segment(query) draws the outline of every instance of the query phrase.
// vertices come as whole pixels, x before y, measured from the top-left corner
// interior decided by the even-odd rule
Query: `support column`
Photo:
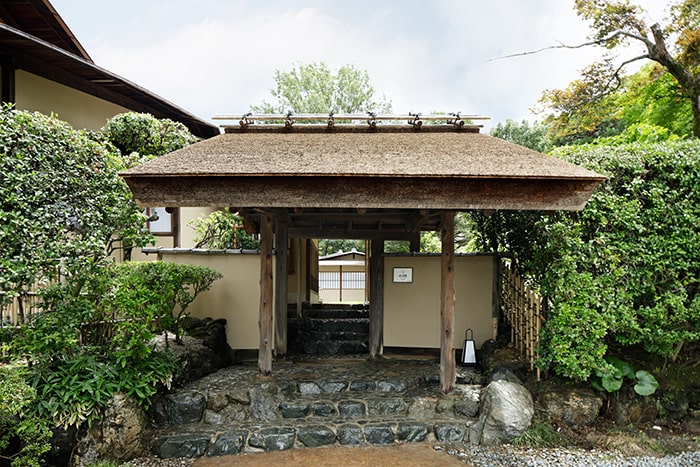
[[[420,231],[414,231],[416,232],[412,232],[410,240],[410,252],[416,252],[414,253],[420,252],[420,239],[421,235]]]
[[[299,238],[294,239],[296,243],[296,281],[296,291],[297,302],[296,306],[297,312],[297,319],[302,319],[303,303],[304,298],[302,294],[302,290],[304,285],[303,281],[304,267],[303,255],[304,251],[304,242],[306,241]]]
[[[259,332],[260,336],[258,360],[259,372],[262,375],[270,375],[272,371],[272,349],[273,329],[272,312],[273,304],[272,302],[273,296],[272,246],[273,238],[272,219],[266,215],[262,215],[260,219],[260,231],[261,235],[260,244],[260,256],[261,260],[260,271],[260,296],[259,319]]]
[[[375,239],[371,241],[370,264],[370,283],[369,332],[369,348],[370,358],[373,359],[383,355],[383,327],[384,269],[383,253],[384,249],[384,241]]]
[[[440,370],[441,388],[444,393],[448,394],[454,391],[456,376],[454,344],[454,321],[455,299],[454,272],[454,220],[455,212],[446,210],[442,215],[441,229],[442,237],[441,276],[441,296],[440,305],[441,327],[441,347]]]
[[[282,220],[278,220],[276,224],[276,231],[275,235],[276,245],[275,286],[275,315],[274,319],[275,333],[275,356],[278,358],[283,357],[287,351],[287,321],[288,313],[287,294],[288,272],[287,266],[288,262],[288,224]]]

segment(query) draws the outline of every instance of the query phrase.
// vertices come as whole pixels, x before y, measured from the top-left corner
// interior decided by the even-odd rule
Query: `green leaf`
[[[644,396],[648,396],[654,393],[658,389],[659,384],[655,377],[647,371],[643,370],[636,371],[636,376],[638,383],[634,387],[635,392],[640,395]]]
[[[607,392],[614,392],[618,391],[621,387],[623,382],[623,378],[621,376],[610,374],[602,377],[601,382],[602,385]]]

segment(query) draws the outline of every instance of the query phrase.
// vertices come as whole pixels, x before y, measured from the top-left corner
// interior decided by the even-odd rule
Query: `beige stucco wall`
[[[166,253],[162,255],[163,261],[208,266],[217,270],[225,277],[214,283],[211,289],[198,296],[190,306],[190,316],[202,318],[227,319],[226,330],[228,343],[234,349],[257,349],[259,345],[259,330],[258,326],[259,306],[260,256],[256,254],[220,254]]]
[[[440,348],[440,258],[435,256],[412,256],[402,257],[385,257],[384,346],[391,347]],[[171,262],[209,266],[221,272],[224,278],[214,283],[211,289],[198,297],[190,306],[191,315],[202,318],[225,318],[228,343],[234,349],[257,349],[259,344],[259,331],[258,327],[259,303],[260,258],[258,254],[223,253],[219,254],[201,254],[186,252],[171,253],[161,252],[162,260]],[[464,332],[468,327],[473,330],[477,348],[481,347],[484,341],[495,337],[492,303],[494,260],[492,256],[456,256],[455,261],[455,283],[456,289],[454,346],[459,349],[463,347]],[[393,267],[413,267],[413,282],[409,284],[392,282]],[[288,296],[290,304],[294,302],[295,291],[291,290]],[[289,285],[296,284],[296,277],[290,277]]]
[[[395,257],[385,257],[384,295],[384,345],[388,347],[407,347],[440,348],[440,270],[441,258],[437,256],[417,256]],[[463,348],[465,330],[470,327],[473,331],[476,347],[480,348],[484,341],[495,337],[493,314],[493,288],[494,260],[492,256],[455,256],[455,331],[454,346],[459,349]],[[393,267],[413,267],[413,283],[393,283]]]
[[[24,71],[18,70],[16,74],[15,92],[16,106],[20,110],[38,111],[47,115],[54,113],[59,118],[69,123],[76,129],[98,130],[103,127],[108,119],[120,113],[128,112],[130,109],[117,105]]]

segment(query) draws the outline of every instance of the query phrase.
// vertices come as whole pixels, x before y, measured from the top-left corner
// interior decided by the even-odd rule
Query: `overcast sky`
[[[590,30],[573,12],[573,0],[141,0],[51,0],[55,8],[98,65],[134,82],[206,120],[217,114],[243,114],[254,104],[271,99],[275,70],[290,70],[295,64],[324,61],[334,69],[347,63],[367,72],[376,91],[391,101],[395,113],[442,111],[491,116],[486,129],[508,119],[541,119],[530,112],[545,89],[563,88],[578,75],[578,71],[600,56],[601,49],[551,50],[537,54],[494,61],[490,59],[562,43],[573,44],[584,42]],[[660,0],[641,0],[637,3],[649,8],[649,20],[662,20],[664,13]]]

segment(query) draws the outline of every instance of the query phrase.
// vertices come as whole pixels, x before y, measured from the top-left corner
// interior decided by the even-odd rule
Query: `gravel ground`
[[[533,466],[602,467],[689,467],[700,466],[700,452],[686,452],[678,454],[658,457],[648,456],[634,456],[624,455],[618,452],[605,450],[589,450],[565,448],[537,449],[518,448],[508,445],[493,447],[469,446],[462,445],[456,446],[436,447],[445,450],[448,454],[455,456],[476,467],[512,467]]]
[[[519,467],[528,466],[607,467],[691,467],[700,466],[700,452],[696,451],[658,457],[650,456],[629,456],[615,451],[603,450],[589,450],[565,448],[537,449],[518,448],[513,446],[507,445],[495,447],[488,447],[461,445],[437,446],[435,448],[461,460],[467,465],[471,465],[475,467]],[[126,463],[121,467],[193,467],[195,459],[173,459],[141,458]]]

